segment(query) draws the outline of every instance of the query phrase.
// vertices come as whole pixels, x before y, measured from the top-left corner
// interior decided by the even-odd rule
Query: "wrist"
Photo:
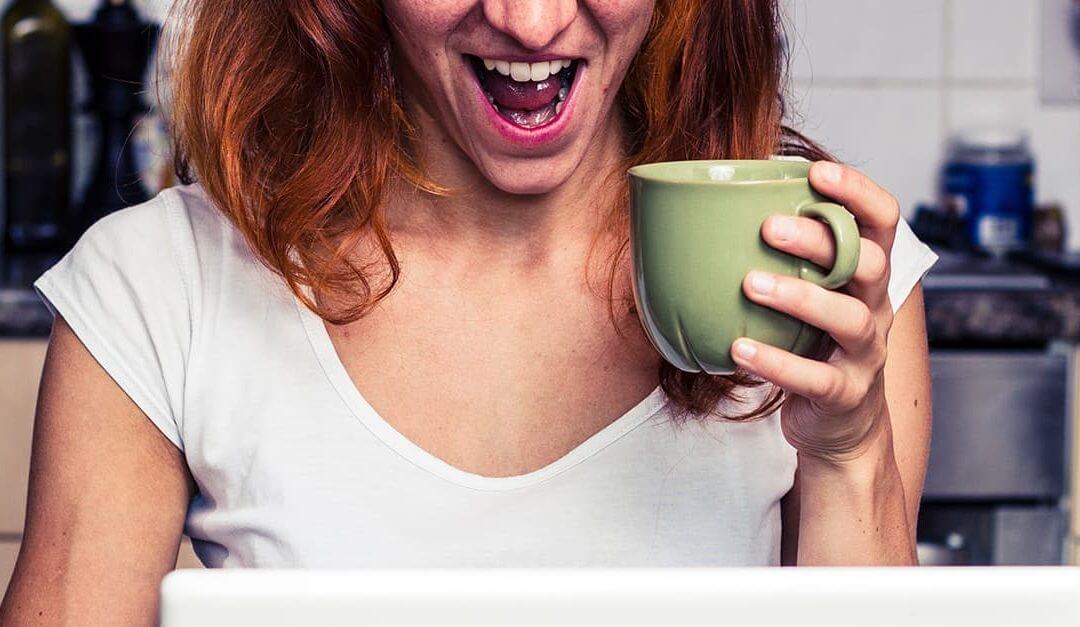
[[[798,459],[800,475],[805,479],[822,478],[840,481],[854,485],[873,486],[894,475],[896,469],[890,420],[886,410],[885,414],[876,418],[872,428],[856,451],[842,457],[816,455],[803,452],[799,453]]]
[[[858,454],[839,459],[799,453],[797,471],[800,499],[799,556],[799,564],[916,564],[914,524],[906,513],[906,495],[893,447],[891,430],[887,414],[872,436],[868,437]],[[849,541],[853,536],[866,543],[857,555],[845,557],[852,549]]]

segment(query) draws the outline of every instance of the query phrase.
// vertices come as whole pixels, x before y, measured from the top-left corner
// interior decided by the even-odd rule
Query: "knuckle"
[[[858,171],[851,166],[841,162],[836,162],[836,164],[839,168],[841,185],[850,185],[854,183],[859,183],[858,178]]]
[[[816,380],[816,384],[813,389],[816,396],[824,400],[831,402],[839,402],[845,393],[846,386],[843,378],[839,377],[824,377]]]
[[[870,382],[859,381],[850,385],[848,396],[843,401],[846,406],[854,407],[862,403],[865,398],[869,395],[870,387]]]
[[[856,188],[864,197],[873,192],[875,186],[871,179],[862,172],[850,166],[845,166],[845,171],[849,183]]]
[[[860,253],[862,262],[865,267],[865,273],[867,280],[876,282],[884,279],[888,270],[888,259],[884,251],[876,242],[864,238]]]
[[[785,360],[779,359],[770,359],[766,367],[771,372],[773,380],[780,381],[787,381],[789,374],[789,366]]]
[[[877,336],[877,327],[875,317],[869,308],[863,302],[859,301],[855,309],[856,313],[855,327],[857,336],[861,340],[871,340]]]
[[[845,373],[839,373],[833,380],[828,394],[822,399],[832,407],[846,410],[858,406],[868,394],[869,386],[865,387],[859,378],[849,376]]]
[[[893,194],[886,192],[887,200],[886,205],[886,209],[883,216],[883,221],[886,226],[895,229],[899,223],[901,215],[901,206],[898,198]]]

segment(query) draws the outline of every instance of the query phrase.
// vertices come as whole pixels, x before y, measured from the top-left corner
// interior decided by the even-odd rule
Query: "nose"
[[[577,12],[577,0],[484,0],[483,9],[486,20],[495,28],[511,36],[524,46],[532,50],[541,49],[556,39],[573,21]]]

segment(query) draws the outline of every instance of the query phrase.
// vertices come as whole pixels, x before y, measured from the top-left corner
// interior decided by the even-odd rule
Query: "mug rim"
[[[792,159],[750,159],[746,160],[684,160],[653,162],[642,164],[629,168],[627,172],[630,176],[647,182],[684,185],[726,186],[730,185],[739,186],[751,186],[767,184],[807,184],[809,176],[809,170],[812,162],[808,160]],[[684,165],[682,164],[747,166],[751,164],[755,165],[798,164],[805,165],[806,175],[795,178],[721,181],[717,180],[693,180],[681,179],[650,173],[649,171],[660,166]]]

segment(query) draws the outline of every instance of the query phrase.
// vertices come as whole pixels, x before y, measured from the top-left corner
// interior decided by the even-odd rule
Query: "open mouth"
[[[500,116],[517,126],[528,129],[533,129],[547,125],[559,116],[571,91],[579,61],[574,59],[553,60],[535,63],[513,62],[482,58],[466,54],[467,58],[488,101]]]

